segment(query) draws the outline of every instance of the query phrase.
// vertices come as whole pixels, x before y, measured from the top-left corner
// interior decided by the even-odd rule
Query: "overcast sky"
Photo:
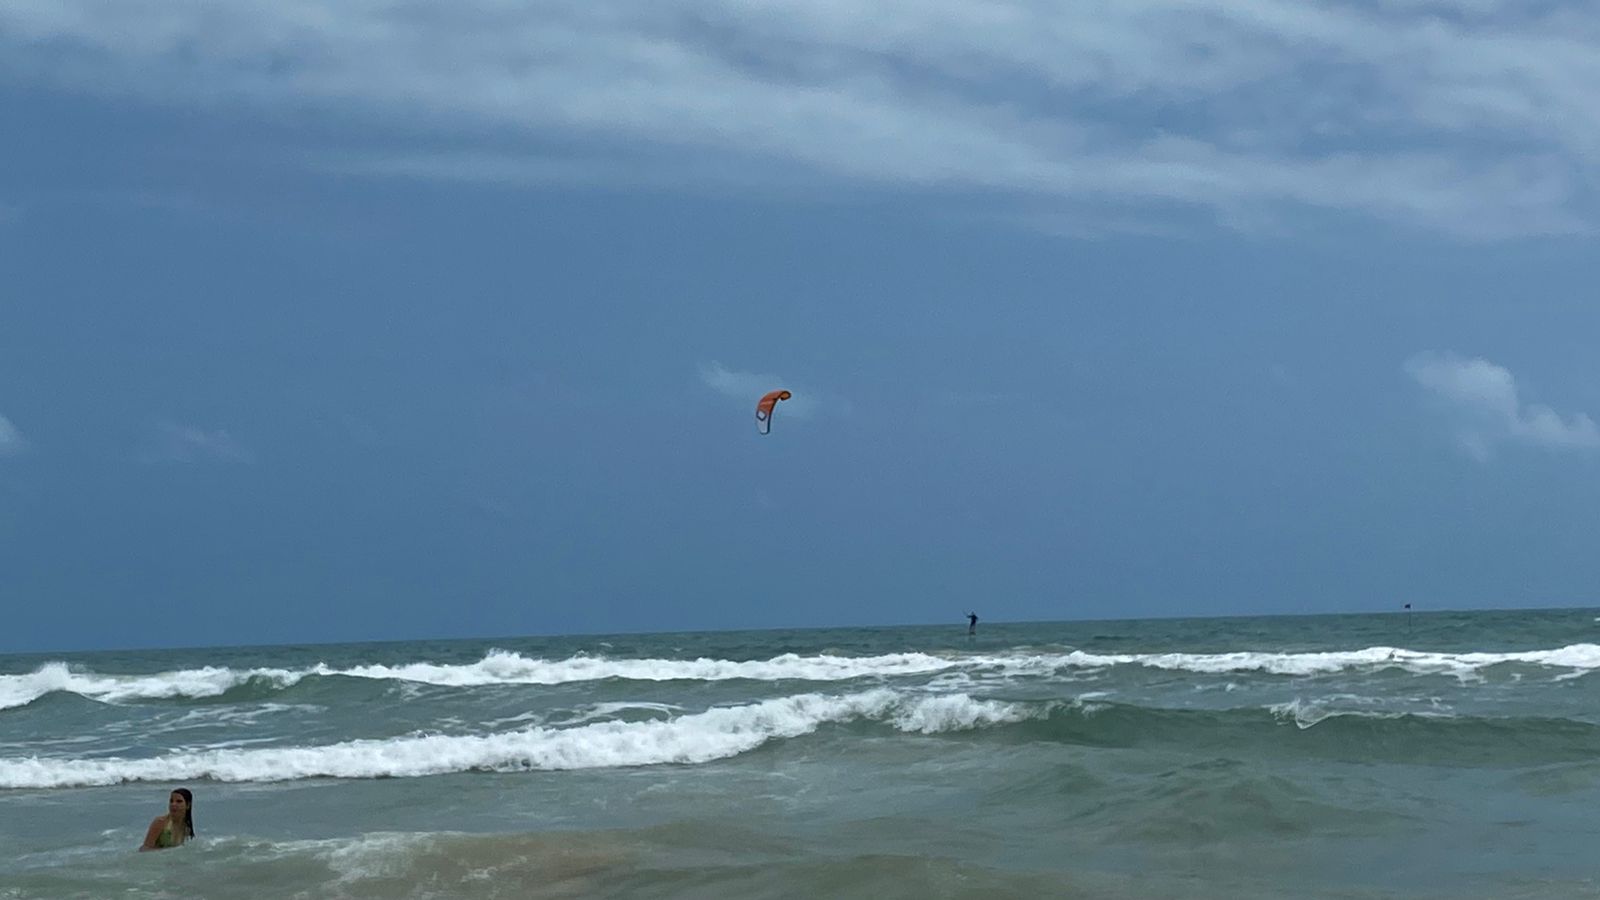
[[[1044,2],[749,0],[531,2],[10,0],[0,5],[0,647],[0,651],[863,624],[1116,617],[1594,605],[1600,578],[1600,240],[1600,12],[1590,3],[1473,0]],[[755,399],[787,388],[768,436],[755,431]]]

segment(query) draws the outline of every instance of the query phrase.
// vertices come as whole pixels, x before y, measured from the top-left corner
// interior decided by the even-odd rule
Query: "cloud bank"
[[[422,5],[396,0],[228,0],[196,5],[154,0],[12,0],[0,5],[0,80],[182,106],[255,107],[265,114],[315,108],[389,127],[393,144],[336,167],[385,175],[539,183],[626,178],[629,171],[704,182],[735,172],[741,180],[862,184],[925,194],[964,193],[1045,217],[1091,210],[1124,224],[1187,210],[1223,223],[1272,223],[1286,210],[1316,208],[1477,239],[1586,232],[1600,221],[1600,90],[1600,11],[1588,3],[1491,0],[1420,2],[1257,0],[1090,0],[1074,4],[1045,0],[883,0],[869,5],[800,0],[595,0],[514,4],[485,0]]]
[[[1507,369],[1481,358],[1464,359],[1451,353],[1419,353],[1406,362],[1405,371],[1423,388],[1447,406],[1456,421],[1458,439],[1463,449],[1480,462],[1491,459],[1498,444],[1513,443],[1553,450],[1600,450],[1600,430],[1588,415],[1580,412],[1564,417],[1546,405],[1523,403],[1514,377]]]

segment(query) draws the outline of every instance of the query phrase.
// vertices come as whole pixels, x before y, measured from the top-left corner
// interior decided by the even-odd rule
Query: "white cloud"
[[[753,166],[774,183],[817,177],[934,193],[956,191],[1056,205],[1069,222],[1085,206],[1121,223],[1183,206],[1228,225],[1279,221],[1273,212],[1308,205],[1477,238],[1588,231],[1600,218],[1594,189],[1600,161],[1600,18],[1590,5],[1489,0],[1308,5],[1298,0],[1172,0],[1060,2],[1053,0],[889,0],[864,4],[803,0],[594,0],[563,4],[463,0],[433,7],[392,0],[225,0],[196,7],[157,0],[9,0],[0,6],[0,77],[172,104],[252,104],[268,109],[316,106],[391,124],[422,146],[341,165],[378,174],[540,183],[656,173],[642,182],[711,181],[728,171],[747,183]],[[474,135],[494,135],[495,154],[461,152]]]
[[[235,463],[251,463],[255,461],[254,454],[223,429],[208,430],[192,426],[163,421],[157,424],[137,452],[138,461],[145,463],[186,463],[208,461]]]
[[[0,414],[0,456],[16,455],[27,449],[27,444],[20,431],[4,416]]]
[[[768,392],[775,390],[790,390],[792,397],[782,402],[781,413],[786,418],[810,418],[826,405],[842,412],[844,404],[839,400],[826,401],[815,392],[774,375],[731,370],[714,361],[700,365],[699,373],[702,383],[723,396],[748,404],[753,416],[756,401]]]
[[[1456,418],[1457,436],[1462,448],[1477,460],[1488,461],[1500,443],[1512,442],[1556,450],[1600,450],[1600,430],[1588,415],[1580,412],[1564,417],[1546,405],[1523,403],[1514,376],[1507,369],[1481,358],[1466,359],[1451,353],[1419,353],[1406,362],[1405,371],[1434,397],[1444,402]]]

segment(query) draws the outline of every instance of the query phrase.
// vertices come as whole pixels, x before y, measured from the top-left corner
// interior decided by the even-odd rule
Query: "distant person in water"
[[[975,629],[978,618],[975,612],[969,612],[967,616],[969,620],[969,626],[968,635],[975,635]]]
[[[192,818],[193,796],[187,788],[177,788],[169,796],[168,814],[154,819],[150,825],[140,851],[155,850],[179,846],[195,835]]]

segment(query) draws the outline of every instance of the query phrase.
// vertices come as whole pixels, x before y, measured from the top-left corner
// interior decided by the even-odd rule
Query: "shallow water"
[[[1600,624],[1592,610],[1417,615],[983,624],[974,639],[959,626],[545,638],[0,657],[0,840],[21,851],[0,858],[0,897],[696,897],[1564,897],[1600,895],[1591,855],[1600,782]],[[175,852],[132,853],[171,786],[194,789],[199,840]]]

